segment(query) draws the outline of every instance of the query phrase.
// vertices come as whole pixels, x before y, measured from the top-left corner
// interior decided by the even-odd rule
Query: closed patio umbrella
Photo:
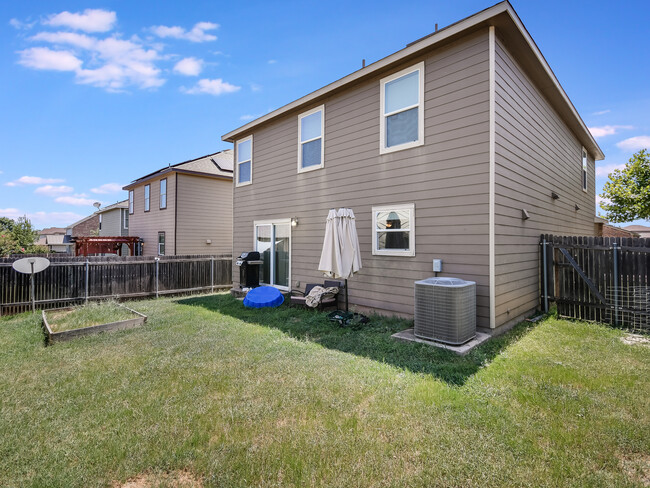
[[[348,310],[348,291],[347,280],[360,270],[362,266],[354,213],[351,209],[341,208],[337,212],[333,209],[329,211],[327,219],[325,237],[319,266],[319,270],[331,277],[345,279],[346,311]]]

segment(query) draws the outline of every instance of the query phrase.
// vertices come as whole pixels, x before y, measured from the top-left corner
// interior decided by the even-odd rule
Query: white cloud
[[[20,64],[37,69],[66,70],[76,72],[76,83],[93,85],[114,92],[122,91],[128,86],[133,85],[143,88],[157,88],[166,82],[160,77],[161,71],[154,63],[161,58],[156,50],[144,48],[137,36],[127,40],[111,37],[100,39],[82,34],[66,32],[41,32],[32,37],[31,40],[49,42],[56,45],[70,45],[85,51],[89,66],[100,66],[90,68],[82,66],[82,61],[69,51],[54,51],[48,48],[32,48],[21,52]]]
[[[79,220],[85,216],[72,212],[46,212],[42,211],[36,212],[26,212],[16,208],[6,208],[4,209],[0,209],[0,216],[10,218],[14,220],[18,218],[26,215],[27,217],[36,228],[43,228],[53,226],[57,226],[64,227]]]
[[[273,59],[271,59],[266,62],[269,64],[276,64],[277,62],[277,60]]]
[[[182,88],[181,90],[189,94],[209,94],[217,96],[227,93],[232,93],[238,91],[241,87],[225,82],[221,79],[201,79],[195,86],[189,89]]]
[[[621,130],[630,130],[634,128],[633,126],[625,125],[605,125],[607,126],[593,127],[588,128],[592,134],[595,138],[599,138],[611,135],[617,134]]]
[[[48,178],[37,177],[31,176],[23,176],[18,179],[12,182],[5,183],[5,186],[21,186],[26,184],[35,185],[43,185],[61,183],[65,181],[64,179]]]
[[[21,30],[27,30],[31,28],[35,25],[36,22],[23,22],[15,18],[11,18],[13,19],[10,19],[9,24],[16,29]]]
[[[181,60],[177,62],[173,69],[176,72],[188,76],[198,76],[201,72],[203,68],[203,60],[192,57],[188,57]]]
[[[37,47],[19,51],[20,57],[18,62],[24,66],[35,69],[44,70],[67,71],[75,71],[81,68],[82,61],[69,51],[55,51],[48,48]]]
[[[606,114],[611,112],[611,110],[609,109],[605,109],[607,110],[597,111],[591,114],[597,116]]]
[[[597,209],[599,209],[601,203],[610,204],[611,202],[611,200],[604,198],[598,195],[596,195],[596,201]]]
[[[83,206],[92,206],[96,200],[81,197],[71,196],[62,196],[55,198],[55,202],[60,203],[72,205]]]
[[[261,85],[254,83],[250,83],[250,85],[251,91],[256,92],[258,92],[262,90],[262,85]]]
[[[96,188],[92,188],[90,191],[96,194],[108,194],[117,193],[123,190],[122,189],[123,185],[115,183],[108,183],[100,186]],[[79,196],[87,196],[84,194],[80,194]]]
[[[187,31],[183,28],[178,26],[174,26],[170,27],[166,26],[155,26],[151,28],[152,32],[159,37],[164,38],[173,38],[186,40],[199,43],[202,42],[215,41],[217,36],[204,32],[219,29],[219,24],[208,22],[200,22],[195,24],[191,30]]]
[[[240,120],[244,121],[248,121],[253,120],[259,118],[262,114],[255,115],[249,114],[244,115],[240,116]]]
[[[37,188],[33,193],[49,196],[57,196],[59,195],[73,192],[73,188],[68,186],[63,185],[57,186],[50,185],[46,185]]]
[[[616,146],[623,150],[632,151],[637,151],[643,149],[650,149],[650,136],[638,136],[626,139],[616,144]]]
[[[43,41],[59,45],[65,44],[86,49],[93,49],[96,44],[97,39],[84,34],[69,32],[40,32],[30,38],[33,41]]]
[[[625,164],[613,164],[603,165],[597,164],[596,167],[596,173],[595,171],[596,176],[606,177],[616,169],[623,169],[625,166]]]
[[[66,11],[49,16],[49,18],[42,23],[57,27],[66,27],[87,32],[106,32],[111,30],[117,21],[117,17],[115,12],[98,9],[87,9],[80,13],[73,13]]]

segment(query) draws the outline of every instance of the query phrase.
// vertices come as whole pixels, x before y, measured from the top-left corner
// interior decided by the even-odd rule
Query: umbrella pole
[[[346,277],[345,282],[345,296],[346,310],[344,311],[348,312],[349,311],[348,300],[348,281]]]

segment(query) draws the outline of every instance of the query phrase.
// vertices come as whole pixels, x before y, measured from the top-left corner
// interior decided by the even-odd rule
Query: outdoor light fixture
[[[522,209],[522,220],[528,220],[530,217],[528,211],[526,209]]]
[[[578,211],[580,210],[580,206],[579,208],[578,204],[575,204],[575,210]]]
[[[558,194],[557,193],[553,191],[551,194],[552,198],[555,200],[559,199],[560,198]]]
[[[292,227],[296,227],[298,224],[298,220],[295,216],[294,218],[291,218],[291,225]]]

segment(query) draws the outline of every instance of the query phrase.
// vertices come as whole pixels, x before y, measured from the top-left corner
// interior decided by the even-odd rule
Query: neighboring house
[[[639,235],[639,237],[646,238],[650,238],[650,228],[649,226],[637,225],[630,225],[623,228],[625,229],[625,230],[633,232]]]
[[[66,234],[72,237],[86,236],[97,235],[99,228],[99,216],[97,212],[94,213],[70,225],[66,229]]]
[[[102,237],[107,236],[129,236],[129,200],[125,200],[99,209],[97,213],[98,215],[98,227],[99,231],[98,235]]]
[[[228,254],[232,253],[232,180],[233,150],[227,150],[166,167],[136,180],[123,188],[129,191],[128,209],[129,215],[129,235],[140,237],[143,241],[142,255]]]
[[[51,227],[39,231],[39,237],[36,243],[39,245],[47,246],[50,253],[71,253],[73,244],[70,240],[70,236],[66,234],[66,228],[61,228]]]
[[[505,1],[410,44],[395,53],[224,135],[221,139],[235,144],[234,252],[272,249],[261,273],[267,283],[284,290],[323,280],[318,267],[329,208],[353,208],[360,242],[363,269],[349,281],[349,303],[386,313],[413,316],[414,281],[433,276],[432,259],[442,259],[442,275],[477,281],[477,326],[494,329],[515,323],[539,307],[539,234],[593,235],[595,208],[595,161],[605,157],[511,5]],[[240,274],[233,270],[235,285]]]
[[[603,224],[602,235],[604,237],[617,237],[632,238],[639,237],[639,234],[630,230],[623,228],[618,227],[608,224]]]

